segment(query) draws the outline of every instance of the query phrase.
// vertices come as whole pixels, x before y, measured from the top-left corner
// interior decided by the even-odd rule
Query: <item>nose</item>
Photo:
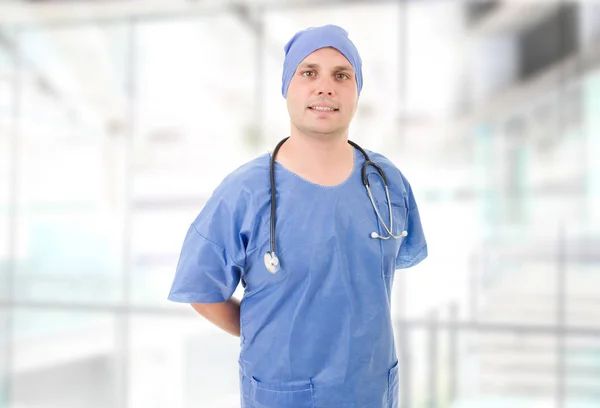
[[[326,95],[331,97],[335,95],[335,92],[334,85],[331,79],[326,77],[321,77],[321,78],[317,84],[316,90],[316,94],[320,96]]]

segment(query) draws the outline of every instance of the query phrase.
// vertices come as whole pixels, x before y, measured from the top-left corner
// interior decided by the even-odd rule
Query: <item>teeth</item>
[[[326,107],[314,106],[316,107],[312,107],[312,109],[320,111],[334,111],[335,109],[327,107]]]

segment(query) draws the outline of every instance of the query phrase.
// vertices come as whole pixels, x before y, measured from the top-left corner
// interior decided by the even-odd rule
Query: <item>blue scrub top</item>
[[[318,185],[301,178],[276,162],[276,251],[282,267],[276,275],[268,272],[264,264],[264,255],[270,248],[270,211],[269,154],[263,155],[242,166],[227,176],[214,192],[187,232],[168,299],[177,302],[213,303],[227,301],[241,282],[244,288],[240,314],[241,346],[239,359],[242,408],[397,408],[399,385],[397,360],[391,316],[391,291],[396,270],[416,265],[427,257],[427,246],[416,201],[409,183],[398,168],[382,155],[367,151],[373,161],[382,167],[388,180],[393,212],[393,232],[396,236],[406,229],[406,238],[385,240],[370,238],[372,230],[387,235],[378,220],[361,178],[362,154],[355,149],[353,173],[344,183],[332,187]],[[373,167],[368,172],[373,194],[381,215],[389,227],[389,210],[382,182]]]

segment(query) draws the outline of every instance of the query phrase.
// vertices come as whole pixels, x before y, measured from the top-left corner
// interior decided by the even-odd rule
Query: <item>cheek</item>
[[[303,113],[303,104],[299,101],[301,100],[294,100],[293,103],[292,112],[297,116]]]
[[[348,116],[353,116],[355,113],[357,109],[358,105],[358,101],[354,98],[351,97],[347,99],[345,113]]]
[[[297,97],[294,97],[294,95],[288,94],[287,102],[288,112],[292,115],[296,114],[301,111],[301,104]]]
[[[358,93],[356,89],[355,88],[349,89],[350,88],[345,88],[339,95],[344,102],[344,106],[345,104],[349,109],[350,110],[355,110],[358,104]]]
[[[306,104],[307,98],[300,97],[296,97],[296,98],[292,100],[293,106],[293,113],[294,111],[296,115],[302,115],[306,113]]]

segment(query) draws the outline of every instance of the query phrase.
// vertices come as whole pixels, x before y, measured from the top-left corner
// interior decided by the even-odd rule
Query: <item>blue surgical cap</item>
[[[285,99],[287,95],[289,84],[299,64],[310,54],[319,49],[327,47],[332,47],[336,49],[345,56],[353,67],[355,74],[359,96],[361,91],[363,82],[362,75],[362,61],[358,52],[355,46],[348,36],[348,32],[339,26],[333,25],[324,25],[326,26],[313,27],[297,32],[284,47],[285,53],[285,58],[283,66],[282,83],[282,93]]]

